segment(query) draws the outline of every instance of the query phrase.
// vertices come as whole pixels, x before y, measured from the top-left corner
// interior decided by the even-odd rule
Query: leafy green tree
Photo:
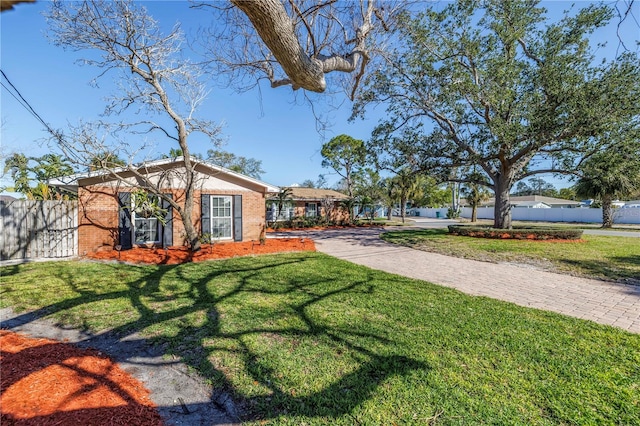
[[[50,179],[73,174],[74,170],[68,160],[59,155],[50,153],[33,159],[36,163],[31,169],[35,175],[35,179],[39,182],[46,182]]]
[[[451,168],[477,165],[488,177],[486,184],[496,195],[494,227],[508,229],[511,225],[509,193],[515,182],[540,173],[574,173],[577,164],[601,143],[598,136],[636,117],[640,111],[640,61],[635,53],[625,52],[612,61],[594,64],[594,55],[589,43],[590,35],[609,21],[613,14],[609,7],[591,5],[554,23],[548,22],[543,9],[534,1],[459,1],[452,3],[431,5],[416,16],[405,14],[397,26],[398,47],[388,55],[387,63],[367,79],[365,90],[354,107],[354,117],[363,116],[368,105],[387,104],[387,116],[375,130],[373,144],[380,144],[380,150],[403,153],[407,163],[444,177]]]
[[[16,153],[6,160],[4,169],[5,173],[10,171],[14,184],[15,191],[25,194],[29,199],[44,200],[48,200],[64,197],[56,188],[49,187],[48,181],[53,178],[74,174],[74,170],[68,159],[56,154],[49,153],[39,157],[28,157],[23,154]]]
[[[558,198],[569,200],[577,201],[579,198],[576,193],[574,188],[570,187],[566,187],[568,188],[562,188],[558,190]]]
[[[252,177],[256,179],[260,179],[262,174],[266,172],[262,168],[262,161],[257,159],[240,156],[219,149],[217,150],[208,150],[207,152],[208,160],[216,164],[227,168],[233,171]]]
[[[423,198],[424,176],[417,173],[408,167],[406,167],[399,170],[397,174],[392,178],[393,184],[396,188],[399,204],[400,202],[400,213],[403,224],[405,221],[407,203],[411,200]]]
[[[415,205],[422,207],[428,207],[437,208],[445,206],[450,202],[451,196],[451,191],[439,185],[435,177],[431,176],[424,176],[422,183],[422,196],[414,199]]]
[[[275,198],[276,210],[274,218],[274,223],[279,219],[280,219],[283,209],[291,202],[292,198],[292,188],[282,188],[278,193]]]
[[[630,196],[636,191],[640,190],[640,146],[636,139],[630,143],[616,146],[614,149],[598,152],[587,160],[582,167],[583,177],[579,179],[573,189],[579,197],[598,199],[602,204],[602,228],[609,228],[613,226],[613,212],[612,203],[614,199]]]
[[[387,177],[381,181],[381,188],[382,204],[386,207],[387,211],[387,218],[390,222],[392,219],[393,210],[395,206],[399,201],[399,196],[396,185],[394,183],[392,177]]]
[[[472,209],[471,222],[477,222],[477,209],[482,203],[490,198],[490,193],[487,189],[482,186],[475,183],[469,183],[463,187],[463,195],[471,207]]]
[[[343,178],[346,188],[347,195],[352,198],[354,197],[354,174],[366,165],[366,149],[363,141],[343,134],[333,138],[322,146],[321,150],[321,154],[323,158],[322,167],[329,167],[335,170],[337,174]]]
[[[105,150],[100,152],[93,154],[89,160],[89,165],[88,167],[89,171],[103,170],[107,170],[120,167],[126,166],[126,161],[122,159],[115,153],[114,153]]]
[[[536,195],[554,197],[558,195],[556,190],[554,186],[543,179],[539,177],[533,177],[525,181],[518,182],[516,186],[516,191],[512,194],[517,196]]]
[[[376,171],[370,168],[365,168],[358,175],[356,182],[355,197],[359,204],[366,213],[368,211],[369,219],[373,221],[375,208],[383,199],[383,193],[382,181],[379,172]]]
[[[30,191],[29,164],[29,159],[24,154],[16,153],[5,160],[4,173],[10,172],[11,177],[14,182],[14,191],[26,194]]]

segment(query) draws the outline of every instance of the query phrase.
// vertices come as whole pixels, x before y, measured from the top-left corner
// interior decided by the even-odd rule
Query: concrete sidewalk
[[[412,249],[387,243],[380,239],[381,228],[355,228],[334,230],[295,232],[315,240],[318,251],[358,264],[381,270],[454,288],[471,295],[485,296],[529,307],[552,311],[621,328],[634,333],[640,333],[640,286],[616,284],[598,280],[581,278],[548,272],[521,265],[499,264],[456,258]]]

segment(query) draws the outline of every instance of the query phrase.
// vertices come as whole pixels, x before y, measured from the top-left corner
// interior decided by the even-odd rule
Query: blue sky
[[[321,167],[320,146],[332,137],[344,133],[363,140],[368,139],[382,111],[374,111],[366,120],[349,123],[350,105],[341,94],[328,95],[313,106],[319,110],[329,114],[332,124],[324,135],[318,133],[314,116],[309,106],[296,101],[296,96],[289,87],[273,89],[267,87],[241,94],[228,90],[212,87],[212,91],[200,111],[200,116],[224,124],[223,134],[228,143],[221,148],[239,155],[260,159],[265,172],[261,179],[272,184],[284,186],[310,179],[316,180],[319,174],[324,174],[331,185],[339,179],[332,171]],[[74,62],[84,53],[69,52],[53,45],[45,38],[46,24],[42,12],[49,4],[41,0],[34,4],[18,5],[14,11],[5,12],[0,15],[1,39],[0,67],[41,117],[55,129],[65,129],[69,123],[96,120],[104,107],[104,99],[110,92],[110,74],[100,80],[100,88],[91,87],[88,83],[101,72],[89,66],[79,66]],[[38,156],[53,150],[44,140],[48,135],[40,124],[3,88],[1,94],[2,133],[0,154],[2,158],[19,151],[29,156]],[[156,1],[144,2],[151,15],[169,29],[178,21],[187,34],[210,21],[210,15],[200,10],[190,9],[185,1]],[[616,47],[615,24],[597,34],[599,41],[606,39]],[[552,10],[560,10],[570,7],[571,2],[547,1],[542,4]],[[211,146],[196,137],[191,150],[205,154]],[[174,146],[158,134],[157,138],[163,152]],[[559,187],[569,184],[547,178]],[[0,185],[12,184],[5,175]],[[339,109],[330,109],[329,104],[342,104]],[[638,26],[626,25],[633,31],[638,32]],[[640,12],[636,6],[635,16],[640,17]],[[578,2],[580,7],[587,2]]]

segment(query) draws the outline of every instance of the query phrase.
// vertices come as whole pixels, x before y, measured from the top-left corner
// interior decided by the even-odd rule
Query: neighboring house
[[[18,200],[19,199],[14,196],[3,193],[4,194],[0,194],[0,201],[7,202]]]
[[[520,202],[511,203],[514,208],[551,208],[551,206],[545,203],[538,201],[522,201]]]
[[[335,190],[299,187],[290,187],[290,196],[283,207],[277,220],[288,220],[298,217],[322,217],[332,222],[337,222],[348,219],[345,210],[339,208],[339,203],[348,199],[350,197]],[[272,222],[276,220],[277,208],[277,196],[271,194],[267,201],[267,220]]]
[[[166,210],[165,221],[132,209],[136,192],[144,187],[140,179],[125,168],[111,171],[95,171],[52,180],[48,184],[77,193],[79,205],[78,253],[82,255],[118,245],[125,249],[135,246],[160,246],[183,245],[185,241],[184,228],[178,214],[174,214],[166,201],[160,201],[162,208]],[[193,217],[194,224],[201,234],[217,240],[242,241],[259,239],[265,224],[264,204],[268,194],[278,192],[279,188],[255,179],[203,161],[192,159],[196,164],[196,190]],[[173,159],[166,159],[145,163],[136,170],[161,188],[163,194],[167,194],[181,204],[185,197],[184,159],[180,157]]]
[[[510,196],[510,202],[512,207],[543,208],[575,208],[580,207],[581,202],[568,200],[536,195],[530,195],[528,196]],[[491,207],[495,205],[495,198],[491,198],[480,204],[483,206]]]

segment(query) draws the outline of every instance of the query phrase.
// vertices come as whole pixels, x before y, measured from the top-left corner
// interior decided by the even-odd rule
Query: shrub
[[[459,217],[460,217],[460,211],[452,208],[453,207],[449,207],[447,212],[447,216],[445,216],[449,219],[455,219]]]
[[[583,231],[578,229],[554,228],[543,227],[537,228],[532,228],[518,227],[511,229],[499,229],[481,226],[455,225],[448,225],[449,233],[453,235],[457,235],[484,238],[509,239],[518,239],[541,240],[558,239],[575,240],[581,238]]]

